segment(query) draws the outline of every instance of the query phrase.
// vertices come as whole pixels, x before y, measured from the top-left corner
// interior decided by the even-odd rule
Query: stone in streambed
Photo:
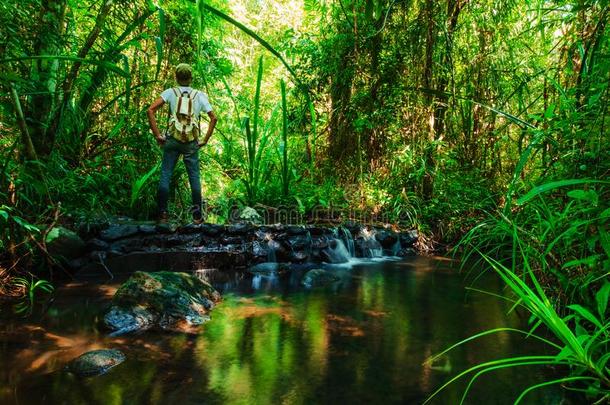
[[[175,272],[158,272],[154,273],[136,272],[116,291],[111,307],[104,316],[104,324],[113,331],[112,335],[141,331],[152,328],[156,328],[167,331],[192,332],[196,326],[200,325],[209,319],[208,313],[220,299],[220,294],[209,284],[193,275]]]
[[[324,286],[330,284],[339,280],[339,278],[330,272],[322,269],[312,269],[307,272],[304,276],[301,282],[302,285],[307,288],[318,287]]]
[[[101,349],[85,353],[73,360],[68,365],[68,370],[77,375],[85,377],[98,375],[106,373],[107,371],[121,363],[125,360],[125,356],[121,351],[112,349]]]

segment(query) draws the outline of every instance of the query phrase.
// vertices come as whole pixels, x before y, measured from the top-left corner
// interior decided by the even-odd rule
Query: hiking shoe
[[[168,213],[166,212],[161,212],[158,217],[157,224],[160,225],[168,224]]]

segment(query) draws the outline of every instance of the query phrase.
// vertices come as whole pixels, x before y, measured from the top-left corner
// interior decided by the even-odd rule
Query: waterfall
[[[341,237],[344,242],[345,247],[346,247],[350,257],[354,258],[355,256],[355,247],[354,240],[350,231],[344,227],[339,227],[339,231],[341,232]]]
[[[382,257],[383,255],[383,249],[381,245],[377,240],[375,236],[375,231],[365,228],[361,230],[360,235],[363,239],[363,254],[367,257],[371,258]]]
[[[280,246],[280,244],[276,241],[272,239],[269,239],[267,243],[268,250],[267,253],[267,262],[273,262],[273,263],[277,262],[276,251]]]
[[[400,238],[397,238],[397,240],[392,247],[391,251],[393,256],[398,256],[399,253],[402,248],[402,247],[400,243]]]
[[[332,239],[335,243],[335,247],[329,247],[327,250],[328,257],[331,263],[344,263],[349,261],[351,257],[350,253],[345,246],[345,245],[341,239],[334,238]]]

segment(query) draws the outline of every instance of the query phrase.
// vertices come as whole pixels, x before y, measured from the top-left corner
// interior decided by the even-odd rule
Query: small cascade
[[[383,256],[383,249],[381,245],[377,240],[375,236],[375,230],[370,230],[365,228],[361,230],[360,235],[363,239],[363,245],[362,243],[363,251],[365,257],[372,258],[377,258]]]
[[[273,262],[273,263],[277,262],[276,251],[277,250],[281,247],[279,243],[273,239],[269,239],[267,243],[268,250],[267,257],[267,262]]]
[[[252,279],[252,288],[255,290],[260,290],[262,289],[267,290],[275,288],[278,284],[279,279],[277,273],[272,273],[268,274],[256,274]]]
[[[331,263],[344,263],[349,261],[351,257],[350,253],[341,239],[333,238],[332,241],[334,241],[334,246],[335,247],[331,246],[326,250],[328,258]]]
[[[354,240],[350,231],[344,227],[339,227],[339,232],[340,230],[342,240],[343,240],[348,252],[350,256],[350,257],[354,258],[356,256],[355,253],[355,245]]]
[[[400,243],[400,239],[398,238],[391,248],[392,255],[394,256],[398,256],[399,252],[401,251],[402,247]]]

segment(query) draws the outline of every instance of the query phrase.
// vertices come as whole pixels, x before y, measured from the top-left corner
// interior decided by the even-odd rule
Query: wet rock
[[[139,225],[138,228],[139,233],[145,234],[148,235],[156,233],[156,225],[144,224],[143,225]]]
[[[252,244],[252,254],[256,257],[262,258],[263,257],[267,257],[269,253],[267,245],[267,243],[262,243],[259,241],[254,241]]]
[[[307,272],[304,276],[301,282],[302,285],[307,288],[319,287],[327,285],[339,280],[339,278],[330,272],[322,269],[312,269]]]
[[[183,226],[179,226],[176,231],[176,232],[184,234],[187,234],[200,233],[202,229],[203,225],[204,224],[195,224],[191,223]]]
[[[110,249],[110,244],[107,242],[100,239],[92,239],[86,242],[86,250],[91,251],[105,251]]]
[[[400,232],[399,237],[400,243],[403,248],[406,247],[411,247],[417,242],[418,238],[418,231],[416,230],[409,230],[411,231]]]
[[[243,239],[241,237],[237,236],[228,236],[220,239],[220,243],[224,245],[235,245],[244,243]]]
[[[245,235],[250,232],[253,228],[251,224],[245,223],[236,223],[238,224],[233,224],[229,226],[228,226],[226,230],[229,235]]]
[[[284,231],[290,236],[303,235],[307,234],[308,233],[308,229],[303,226],[291,225],[290,226],[286,226]]]
[[[383,229],[378,231],[374,234],[376,239],[381,245],[385,249],[391,249],[393,245],[397,242],[398,236],[395,232],[388,230]]]
[[[85,353],[73,360],[68,365],[68,370],[77,375],[85,377],[103,374],[112,368],[120,364],[125,360],[125,356],[121,351],[112,349],[101,349]]]
[[[200,325],[209,319],[208,312],[216,302],[220,301],[220,294],[208,283],[190,274],[174,272],[159,272],[153,273],[135,272],[117,291],[113,299],[111,307],[104,317],[104,324],[113,331],[113,335],[145,330],[153,327],[169,331],[192,332],[194,327]]]
[[[154,314],[150,311],[144,308],[137,306],[122,308],[114,305],[104,316],[104,324],[113,331],[109,336],[116,336],[136,331],[141,332],[149,329],[154,326],[155,318]]]
[[[100,235],[101,238],[107,241],[113,241],[131,236],[132,236],[138,233],[138,225],[120,224],[112,224],[106,229],[101,232]]]
[[[214,237],[222,233],[223,229],[224,228],[220,225],[212,224],[202,224],[200,227],[200,232],[205,235],[209,236]]]
[[[306,251],[295,251],[290,254],[291,261],[301,263],[306,261],[310,258],[310,254]]]
[[[145,240],[142,238],[130,238],[128,239],[119,240],[115,242],[110,246],[110,250],[115,252],[128,253],[139,250],[143,249]]]
[[[81,238],[74,232],[64,227],[54,227],[47,233],[45,241],[48,252],[53,256],[67,260],[78,258],[85,250],[85,244]]]
[[[289,247],[294,250],[303,250],[310,249],[311,247],[311,238],[307,235],[301,235],[299,236],[293,236],[289,237],[286,241]]]
[[[407,257],[414,256],[418,253],[412,248],[410,248],[406,247],[408,248],[403,248],[398,251],[396,255],[399,257]]]

